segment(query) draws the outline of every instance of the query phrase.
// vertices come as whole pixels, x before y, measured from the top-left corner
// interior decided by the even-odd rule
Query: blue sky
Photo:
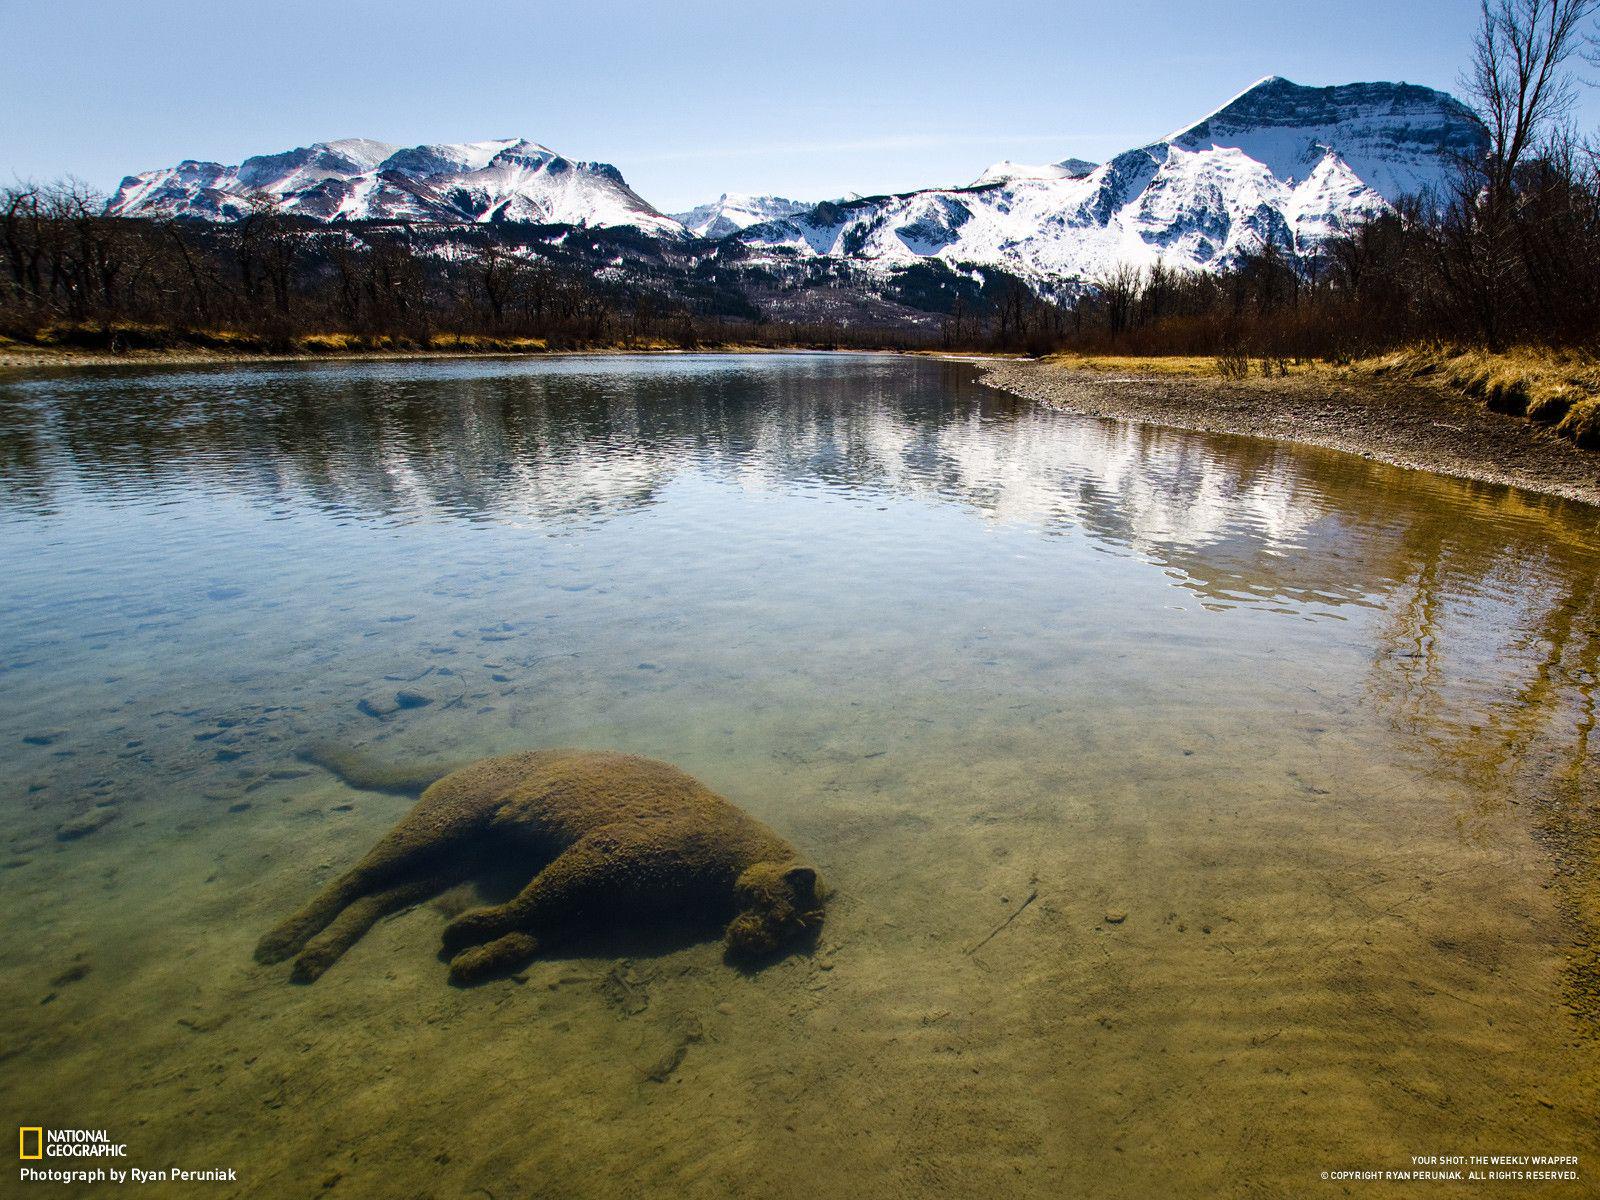
[[[1476,18],[1477,0],[1237,0],[1233,2],[930,0],[916,4],[792,0],[782,3],[480,0],[282,0],[276,3],[173,0],[0,0],[0,178],[74,175],[108,189],[125,174],[195,157],[228,162],[317,140],[359,135],[402,144],[524,136],[569,156],[613,162],[644,197],[669,212],[729,190],[767,192],[808,199],[968,181],[995,160],[1050,161],[1071,155],[1098,160],[1195,120],[1259,77],[1276,73],[1310,85],[1393,78],[1454,90]],[[1600,94],[1586,90],[1580,116],[1589,129],[1600,123]]]

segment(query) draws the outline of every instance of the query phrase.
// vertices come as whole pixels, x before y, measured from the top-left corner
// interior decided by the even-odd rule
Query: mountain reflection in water
[[[1373,656],[1373,699],[1446,756],[1500,763],[1513,758],[1543,716],[1576,702],[1569,772],[1584,760],[1594,717],[1599,516],[1585,506],[1279,444],[1061,416],[974,384],[966,364],[862,358],[696,356],[300,367],[121,374],[91,371],[0,386],[0,513],[12,521],[47,520],[77,505],[155,507],[200,496],[241,498],[279,515],[319,513],[343,521],[390,524],[454,521],[537,527],[552,536],[574,535],[650,506],[681,480],[727,484],[750,493],[830,491],[858,504],[909,502],[960,504],[990,521],[1075,538],[1156,564],[1207,607],[1251,604],[1310,619],[1335,618],[1347,604],[1389,612]]]

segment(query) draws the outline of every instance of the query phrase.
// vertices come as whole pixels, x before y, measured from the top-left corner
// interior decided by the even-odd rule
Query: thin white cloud
[[[935,149],[975,145],[996,146],[1029,143],[1079,145],[1088,142],[1103,144],[1120,144],[1118,134],[1095,133],[961,134],[926,134],[892,135],[849,140],[787,143],[769,142],[737,146],[707,147],[628,154],[625,160],[630,163],[655,163],[805,155],[876,152],[898,150]]]

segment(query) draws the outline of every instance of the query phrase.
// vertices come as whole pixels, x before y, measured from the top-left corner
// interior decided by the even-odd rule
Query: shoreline
[[[760,354],[823,354],[897,355],[923,352],[850,348],[824,349],[801,346],[784,347],[741,344],[687,349],[678,347],[636,346],[597,347],[550,350],[504,350],[456,348],[404,350],[233,352],[200,348],[133,350],[116,353],[76,349],[0,346],[0,372],[79,368],[83,367],[263,365],[299,363],[386,362],[475,359],[535,359],[624,355]]]
[[[1526,418],[1494,412],[1475,400],[1440,386],[1345,375],[1331,368],[1314,368],[1282,378],[1231,381],[1212,376],[1142,372],[1106,373],[1056,361],[996,361],[979,370],[979,380],[985,385],[1074,414],[1194,431],[1267,438],[1350,453],[1394,466],[1506,486],[1600,507],[1600,454],[1580,448]]]
[[[1396,466],[1504,486],[1600,507],[1600,453],[1580,448],[1526,418],[1500,413],[1444,385],[1345,373],[1334,368],[1310,367],[1285,377],[1232,380],[1190,370],[1162,371],[1134,360],[1123,369],[977,352],[841,349],[739,345],[693,349],[670,347],[616,347],[542,351],[449,349],[255,353],[206,349],[132,350],[117,354],[66,348],[43,349],[0,345],[0,380],[10,373],[87,367],[276,365],[280,364],[581,357],[627,354],[846,354],[930,357],[973,365],[982,384],[1064,412],[1192,431],[1258,437],[1331,449]]]

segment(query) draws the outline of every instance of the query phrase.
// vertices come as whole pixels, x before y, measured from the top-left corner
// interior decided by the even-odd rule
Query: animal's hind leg
[[[337,878],[300,910],[276,926],[261,938],[253,955],[258,963],[269,964],[280,962],[298,953],[312,937],[320,931],[365,890],[369,884],[368,874],[359,866]]]
[[[570,846],[534,876],[518,895],[505,903],[472,909],[458,916],[443,930],[443,949],[453,955],[467,947],[488,943],[514,931],[531,931],[542,925],[549,925],[580,904],[585,894],[593,894],[606,865],[601,855],[595,853],[594,842],[611,830],[601,829],[592,832]]]
[[[591,831],[554,859],[516,897],[504,904],[467,911],[450,923],[443,933],[444,950],[451,955],[451,979],[460,984],[511,968],[535,954],[540,934],[551,932],[580,915],[606,908],[672,905],[689,876],[671,865],[678,857],[676,832],[660,822],[643,825],[612,825]]]
[[[472,946],[458,953],[450,962],[450,980],[457,984],[469,984],[511,970],[532,958],[538,950],[538,940],[527,932],[513,931],[484,944]]]
[[[431,836],[421,836],[412,828],[415,809],[371,850],[357,865],[337,878],[304,907],[268,932],[258,943],[255,953],[257,963],[274,964],[296,955],[307,943],[358,898],[384,890],[384,886],[458,847],[471,830],[464,822],[458,828],[430,831]]]
[[[460,880],[464,876],[461,870],[446,870],[405,882],[375,893],[362,896],[349,903],[327,927],[309,941],[296,959],[291,975],[293,982],[312,983],[348,950],[378,920],[388,914],[436,895]]]

